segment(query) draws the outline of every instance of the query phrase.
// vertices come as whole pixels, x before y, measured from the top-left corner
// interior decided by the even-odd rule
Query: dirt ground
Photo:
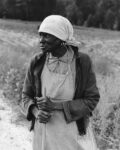
[[[5,99],[2,95],[2,91],[0,91],[0,150],[32,150],[32,133],[30,133],[27,126],[23,126],[17,125],[13,123],[12,122],[13,118],[14,120],[16,116],[15,112],[13,112],[10,106],[4,101]]]

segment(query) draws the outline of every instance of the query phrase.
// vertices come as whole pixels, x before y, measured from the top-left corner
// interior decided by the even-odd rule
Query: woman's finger
[[[42,123],[47,124],[45,123],[49,122],[49,118],[48,120],[39,119],[39,122]]]
[[[46,123],[50,120],[51,116],[51,114],[47,112],[43,111],[42,110],[38,116],[38,119],[40,123]]]
[[[40,105],[47,102],[47,99],[42,97],[43,98],[41,98],[35,102],[37,102],[37,105]]]
[[[46,98],[42,97],[36,97],[37,102],[40,102],[44,100]]]
[[[39,114],[38,113],[38,117],[45,118],[47,118],[51,116],[51,114],[45,111],[41,110]]]
[[[39,110],[46,110],[47,108],[46,104],[44,103],[40,104],[37,105]]]
[[[40,106],[45,105],[46,105],[46,104],[45,100],[41,100],[43,101],[37,102],[37,105],[42,105]]]
[[[38,108],[39,110],[43,110],[47,112],[52,112],[53,110],[54,109],[46,105],[39,105]]]

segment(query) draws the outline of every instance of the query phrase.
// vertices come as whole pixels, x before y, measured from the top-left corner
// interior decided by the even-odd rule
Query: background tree
[[[61,15],[66,16],[66,1],[60,0],[56,0],[56,6],[53,13]]]
[[[115,22],[115,12],[114,12],[110,9],[108,9],[104,17],[104,24],[105,28],[113,30]]]
[[[16,11],[15,6],[16,0],[6,0],[5,6],[7,11],[7,17],[10,18],[16,18],[16,14],[15,9]]]
[[[90,14],[94,14],[96,9],[96,4],[97,0],[76,0],[76,4],[81,12],[83,13],[83,19],[86,20],[87,20],[87,19]]]
[[[0,17],[27,20],[36,20],[41,21],[47,16],[51,14],[59,14],[64,16],[68,18],[73,24],[78,25],[83,25],[89,27],[107,28],[109,29],[120,30],[120,0],[0,0]]]
[[[115,30],[120,30],[120,10],[119,10],[116,17],[114,27]]]
[[[0,16],[2,19],[3,13],[3,1],[1,0],[0,3]]]
[[[82,25],[84,20],[83,19],[83,14],[79,9],[76,4],[75,1],[69,2],[71,1],[67,2],[66,3],[66,7],[65,12],[66,10],[66,16],[73,24],[78,25]]]
[[[44,18],[48,15],[52,14],[54,11],[56,4],[56,0],[32,0],[31,2],[32,16],[32,20],[43,20],[43,18]]]

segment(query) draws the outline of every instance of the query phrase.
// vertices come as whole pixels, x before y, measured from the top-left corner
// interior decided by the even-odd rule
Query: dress
[[[54,111],[50,120],[47,124],[43,124],[38,122],[36,119],[34,131],[33,146],[33,150],[89,150],[97,150],[96,144],[91,130],[90,125],[87,130],[87,134],[84,136],[80,136],[77,127],[76,122],[72,122],[68,124],[66,123],[63,112],[61,111]],[[53,71],[51,71],[49,67],[48,69],[47,60],[44,66],[41,78],[42,82],[42,94],[51,98],[53,98],[53,102],[60,102],[73,99],[75,86],[75,59],[73,59],[72,62],[64,63],[60,62],[62,65],[62,68],[60,64],[57,67],[57,71],[58,69],[60,73]],[[70,57],[73,54],[69,53]],[[69,58],[68,54],[66,58]]]

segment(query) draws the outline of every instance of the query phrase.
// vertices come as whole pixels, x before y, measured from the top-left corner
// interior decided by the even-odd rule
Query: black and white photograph
[[[0,150],[120,150],[120,0],[0,0]]]

